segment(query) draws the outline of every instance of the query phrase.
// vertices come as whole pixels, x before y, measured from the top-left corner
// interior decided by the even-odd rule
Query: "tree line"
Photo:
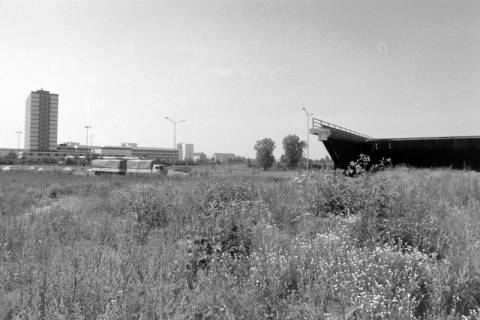
[[[284,152],[279,160],[280,163],[285,165],[288,169],[297,168],[303,158],[303,152],[307,145],[305,141],[300,140],[299,136],[292,134],[294,135],[287,135],[282,142]],[[254,146],[256,153],[256,162],[265,170],[271,168],[275,162],[275,158],[273,154],[276,147],[275,142],[270,138],[263,138],[265,139],[258,140]],[[327,157],[320,162],[320,166],[324,168],[330,165],[331,160]],[[318,161],[314,161],[313,164],[317,166],[319,165]]]

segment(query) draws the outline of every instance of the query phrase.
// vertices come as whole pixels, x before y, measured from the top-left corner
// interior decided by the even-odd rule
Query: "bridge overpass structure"
[[[313,118],[310,133],[318,136],[318,140],[322,142],[337,168],[346,169],[351,161],[357,160],[361,154],[368,155],[374,164],[383,158],[390,158],[393,165],[404,164],[408,166],[428,168],[439,167],[448,167],[458,169],[469,169],[480,171],[480,136],[423,137],[403,138],[375,138],[328,122]]]

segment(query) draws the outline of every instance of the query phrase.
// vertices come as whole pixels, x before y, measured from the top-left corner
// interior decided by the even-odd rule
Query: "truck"
[[[164,170],[165,166],[161,164],[157,163],[153,160],[131,159],[132,160],[127,160],[127,173],[130,174],[166,174],[166,171]]]
[[[91,171],[96,175],[125,175],[127,171],[127,160],[123,159],[93,159],[92,162],[92,167]]]
[[[164,170],[164,165],[156,163],[154,160],[128,159],[107,159],[98,159],[92,160],[92,167],[89,171],[96,175],[114,175],[137,174],[162,174],[166,175],[166,170]]]

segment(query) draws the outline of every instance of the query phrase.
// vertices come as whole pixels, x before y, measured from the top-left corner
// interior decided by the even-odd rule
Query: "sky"
[[[480,1],[450,0],[335,0],[329,1],[283,0],[0,0],[0,147],[17,147],[17,130],[24,131],[25,100],[29,93],[41,88],[59,94],[59,115],[58,142],[77,141],[85,144],[87,124],[95,145],[118,145],[122,142],[134,142],[147,147],[173,147],[173,127],[164,117],[187,121],[177,126],[177,142],[194,143],[196,152],[229,152],[248,157],[255,157],[254,143],[268,136],[276,142],[276,157],[282,154],[282,140],[286,135],[296,134],[306,141],[307,119],[301,107],[306,107],[316,117],[378,138],[428,136],[480,135]],[[328,153],[315,136],[310,136],[310,157],[319,159]]]

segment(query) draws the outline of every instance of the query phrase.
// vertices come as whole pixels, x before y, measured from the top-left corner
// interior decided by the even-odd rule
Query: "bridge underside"
[[[429,138],[387,139],[369,140],[371,158],[376,162],[383,157],[391,159],[393,164],[405,164],[417,167],[450,167],[458,169],[471,169],[480,171],[480,137],[443,137],[439,138]]]
[[[480,136],[456,137],[408,138],[375,139],[323,121],[315,119],[311,134],[317,135],[320,141],[322,141],[334,163],[336,168],[346,169],[351,161],[357,160],[360,154],[368,155],[374,164],[383,158],[390,158],[394,165],[403,164],[416,167],[448,167],[460,169],[471,169],[480,171]]]

